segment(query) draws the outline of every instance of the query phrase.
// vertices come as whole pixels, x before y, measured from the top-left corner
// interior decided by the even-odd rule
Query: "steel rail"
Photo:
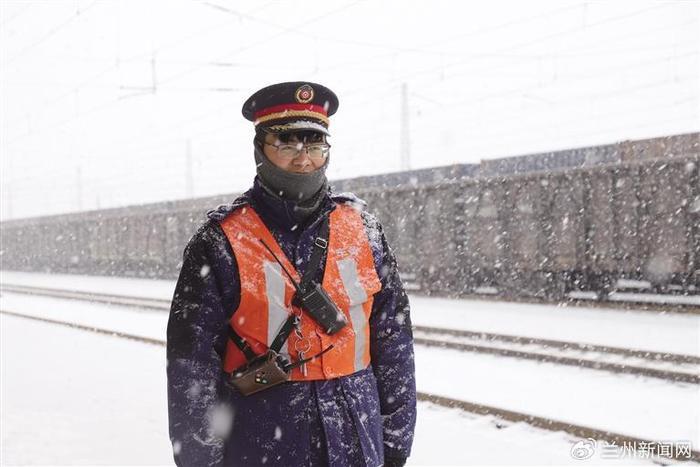
[[[589,438],[619,445],[626,443],[630,446],[659,446],[660,443],[645,439],[547,418],[451,398],[418,391],[417,400],[435,404],[443,407],[460,410],[480,415],[491,416],[510,422],[523,422],[535,427],[551,431],[562,431],[579,438]],[[152,345],[165,346],[166,342],[162,340],[76,323],[27,315],[8,310],[0,309],[0,314],[63,326],[71,328],[134,341]],[[686,461],[691,460],[700,462],[700,451],[690,451],[690,458],[680,457],[675,457],[676,460]]]
[[[469,344],[417,337],[413,341],[419,345],[444,348],[461,351],[481,353],[567,365],[611,372],[646,376],[670,381],[700,384],[700,375],[686,372],[663,370],[628,364],[603,362],[595,360],[554,355],[542,353],[502,348],[486,345]],[[590,351],[621,355],[656,362],[660,360],[675,363],[700,364],[700,358],[693,356],[613,347],[528,337],[421,326],[414,326],[413,330],[418,333],[426,333],[450,335],[456,337],[498,341],[523,345],[533,345],[548,346],[567,350]],[[170,300],[161,299],[41,287],[0,284],[1,291],[70,299],[166,311],[170,309]]]

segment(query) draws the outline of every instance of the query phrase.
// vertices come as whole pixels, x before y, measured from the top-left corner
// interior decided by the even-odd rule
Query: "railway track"
[[[8,292],[50,297],[55,298],[62,298],[118,305],[149,309],[162,311],[170,309],[170,300],[155,298],[150,298],[92,292],[54,288],[39,287],[8,284],[0,284],[0,292],[4,291]]]
[[[537,298],[509,297],[505,300],[500,297],[489,294],[480,294],[476,293],[465,298],[473,300],[507,302],[568,307],[603,308],[612,310],[627,311],[631,310],[667,313],[700,314],[700,305],[688,303],[657,303],[653,302],[616,299],[598,301],[587,298],[578,298],[574,295],[570,295],[566,300],[555,303]],[[82,297],[88,296],[93,297],[94,301],[110,303],[110,299],[120,300],[129,299],[136,301],[143,301],[143,307],[160,309],[164,307],[169,308],[170,300],[148,298],[80,291],[72,291],[63,289],[6,284],[0,284],[0,289],[6,289],[10,291],[32,293],[37,295],[46,294],[52,296],[63,294],[68,298],[72,298],[68,295],[76,294]]]
[[[460,410],[479,415],[492,416],[506,423],[514,423],[523,422],[535,427],[551,431],[562,431],[575,437],[585,439],[590,438],[619,446],[660,446],[660,442],[570,423],[499,408],[446,397],[418,391],[417,396],[419,401],[427,402],[443,407]],[[0,310],[0,314],[13,317],[37,321],[134,341],[150,345],[165,346],[166,342],[162,340],[81,324],[46,318],[27,315],[13,311],[5,310]],[[690,451],[690,457],[676,457],[675,460],[700,462],[700,451]],[[662,465],[666,465],[662,457],[656,460]],[[505,423],[497,423],[498,428],[502,428]]]
[[[677,382],[700,384],[700,358],[694,356],[596,345],[536,338],[470,331],[414,326],[414,344],[461,351],[482,353],[587,368],[615,373],[639,375]]]
[[[654,301],[659,295],[643,294],[633,294],[621,292],[611,294],[608,298],[599,300],[590,297],[586,298],[584,293],[571,293],[559,301],[553,301],[542,298],[522,296],[509,296],[505,298],[496,294],[475,292],[458,298],[485,301],[509,302],[518,303],[567,307],[600,308],[611,310],[627,311],[631,310],[666,313],[700,314],[700,307],[697,303],[672,301],[668,302]],[[433,294],[432,297],[444,297],[439,294]],[[676,298],[680,295],[671,295]],[[443,298],[452,298],[447,295]],[[645,296],[644,300],[639,296]]]
[[[650,351],[519,336],[420,326],[414,326],[414,343],[418,345],[468,352],[487,354],[573,366],[621,374],[638,375],[676,382],[700,384],[700,358],[695,356]],[[1,284],[0,291],[87,301],[162,311],[168,311],[170,307],[170,300],[60,289]]]

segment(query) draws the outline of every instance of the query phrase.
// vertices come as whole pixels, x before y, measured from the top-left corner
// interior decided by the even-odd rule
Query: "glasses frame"
[[[271,146],[275,148],[278,156],[283,158],[286,160],[293,160],[297,158],[305,151],[310,159],[315,160],[325,160],[329,155],[331,145],[326,142],[319,142],[307,144],[299,143],[297,144],[291,143],[275,144],[269,143],[262,141],[263,145]],[[301,144],[301,148],[297,149],[296,155],[292,157],[288,157],[280,155],[280,148],[283,146],[299,146]],[[327,147],[324,155],[320,158],[313,157],[309,151],[309,147],[317,145],[321,145]]]

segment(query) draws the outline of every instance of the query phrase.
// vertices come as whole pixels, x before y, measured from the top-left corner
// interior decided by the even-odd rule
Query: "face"
[[[324,165],[326,159],[314,159],[310,158],[308,153],[305,149],[301,151],[299,155],[292,159],[280,156],[276,146],[283,144],[302,144],[302,142],[293,134],[288,143],[283,143],[273,134],[267,134],[264,140],[266,144],[263,145],[263,152],[274,165],[288,172],[297,173],[307,173],[318,169]]]

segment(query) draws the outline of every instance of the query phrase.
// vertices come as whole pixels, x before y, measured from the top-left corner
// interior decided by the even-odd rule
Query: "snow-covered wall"
[[[445,175],[440,181],[421,172],[389,174],[386,178],[400,184],[390,189],[383,185],[356,186],[355,192],[369,202],[369,209],[377,214],[398,257],[401,269],[410,287],[423,293],[460,296],[491,287],[512,295],[560,296],[570,290],[610,290],[619,279],[646,281],[665,290],[679,286],[687,293],[696,291],[700,281],[700,190],[698,133],[566,151],[542,155],[522,156],[531,166],[507,163],[495,171],[519,168],[521,173],[486,177],[487,169],[467,177],[452,168],[435,170]],[[12,221],[1,223],[2,245],[0,256],[3,269],[51,271],[141,277],[176,278],[184,245],[205,218],[205,211],[235,198],[231,195]],[[569,162],[567,166],[541,170],[541,160]],[[580,155],[599,154],[598,163],[589,166],[591,158],[580,160]]]

